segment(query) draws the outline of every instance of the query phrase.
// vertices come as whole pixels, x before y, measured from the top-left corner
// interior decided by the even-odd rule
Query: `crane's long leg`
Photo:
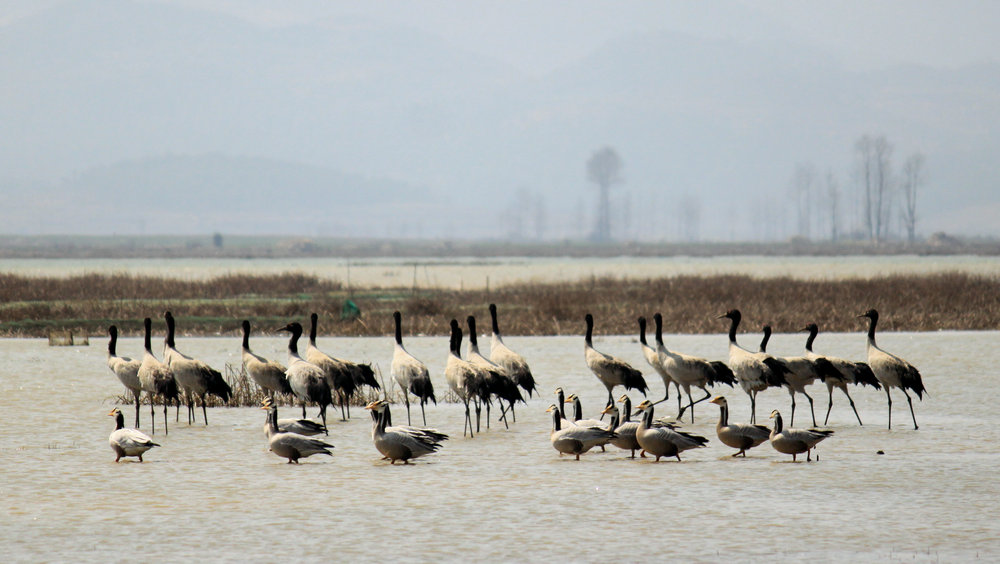
[[[750,395],[751,403],[751,423],[755,425],[755,400],[756,392],[752,391],[747,393]]]
[[[150,404],[151,418],[151,423],[152,433],[155,434],[155,405],[154,398],[153,394],[148,394]]]
[[[202,394],[201,398],[203,413],[203,418],[206,426],[208,425],[207,418],[206,399],[206,395]]]
[[[134,392],[135,398],[135,428],[138,429],[140,424],[139,413],[140,415],[140,404],[141,406],[140,398],[140,394],[139,390]]]
[[[802,392],[805,396],[809,402],[813,425],[815,428],[817,425],[815,417],[814,408],[813,404],[814,404],[813,400],[809,394],[805,392]]]
[[[164,431],[165,435],[168,435],[168,402],[166,398],[164,398],[164,404],[163,408],[164,418]]]
[[[915,419],[915,416],[912,404],[912,399],[907,392],[905,388],[901,388],[908,402],[911,413],[911,417],[913,418],[914,428],[915,430],[918,429],[918,426]]]
[[[711,397],[711,393],[704,388],[700,388],[707,394],[704,397],[696,401],[692,401],[690,393],[690,388],[688,388],[687,393],[689,400],[689,405],[680,410],[678,414],[677,419],[679,420],[685,411],[689,408],[691,409],[691,415],[692,423],[694,423],[694,418],[693,407],[698,403],[700,403]]]
[[[427,425],[424,405],[424,401],[422,399],[420,403],[420,404],[423,421],[423,425],[425,426]]]
[[[828,385],[828,391],[829,397],[828,410],[824,421],[824,425],[827,425],[830,413],[832,409],[833,402],[832,397],[832,393],[833,387]],[[853,407],[853,401],[852,404]],[[860,423],[860,417],[859,420]],[[845,392],[846,394],[846,389]]]
[[[860,426],[863,426],[863,424],[858,413],[854,402],[847,390],[846,385],[842,390],[847,397],[852,408],[858,420]]]
[[[404,397],[407,413],[407,423],[408,425],[412,425],[410,415],[410,403],[408,397],[408,393],[405,389],[404,392]]]
[[[892,402],[890,392],[890,387],[887,385],[885,385],[884,388],[886,392],[888,405],[888,429],[891,429],[891,412]]]
[[[795,398],[795,392],[790,390],[791,400],[791,414],[789,422],[789,429],[794,425],[794,418],[796,405]]]

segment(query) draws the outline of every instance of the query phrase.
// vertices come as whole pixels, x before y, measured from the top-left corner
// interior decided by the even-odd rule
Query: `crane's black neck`
[[[167,333],[164,341],[166,345],[172,348],[176,347],[175,346],[174,336],[175,334],[175,321],[170,311],[165,313],[165,317],[167,328]]]
[[[476,329],[476,322],[474,316],[467,316],[467,323],[469,330],[469,342],[471,347],[475,349],[478,349]]]
[[[808,335],[805,347],[807,351],[812,352],[813,343],[818,333],[818,327],[814,324],[812,324],[807,328],[810,334]]]
[[[309,337],[309,341],[311,345],[315,346],[316,340],[318,319],[318,315],[316,313],[312,313],[310,317],[311,326],[310,331]]]
[[[151,344],[151,319],[147,317],[148,318],[144,318],[144,327],[145,331],[144,344],[146,351],[152,353]]]
[[[729,341],[734,344],[736,343],[736,336],[737,330],[741,320],[741,316],[739,312],[734,310],[727,315],[731,320],[729,332]]]
[[[455,356],[460,357],[460,348],[462,337],[462,332],[456,319],[451,319],[451,333],[450,350]]]
[[[594,323],[593,318],[591,314],[586,314],[585,320],[587,327],[586,331],[585,342],[587,346],[592,346],[592,339],[593,327]]]
[[[246,350],[250,350],[249,340],[250,336],[251,328],[250,322],[248,320],[244,320],[242,324],[243,332],[243,336],[242,347]]]
[[[878,321],[878,316],[872,316],[868,318],[870,320],[868,332],[868,338],[874,345],[875,341],[875,336],[876,328]]]
[[[291,326],[289,330],[290,330],[291,334],[288,347],[289,353],[293,355],[298,356],[297,342],[301,336],[302,332],[301,326],[296,323]]]
[[[118,336],[118,331],[117,326],[113,325],[109,327],[110,342],[109,340],[108,351],[110,356],[116,356],[116,344]]]
[[[401,318],[401,315],[399,311],[394,311],[393,315],[395,327],[395,340],[396,344],[402,346]]]
[[[658,313],[654,314],[655,332],[655,337],[657,345],[663,345],[662,332],[662,315]]]
[[[772,331],[770,325],[764,325],[762,329],[763,333],[763,337],[760,346],[760,352],[766,352],[767,345],[769,341]]]
[[[646,317],[638,317],[639,331],[639,340],[642,345],[648,346],[646,338]]]
[[[491,315],[492,331],[495,336],[500,336],[500,332],[498,324],[497,309],[495,304],[489,304],[489,310]]]

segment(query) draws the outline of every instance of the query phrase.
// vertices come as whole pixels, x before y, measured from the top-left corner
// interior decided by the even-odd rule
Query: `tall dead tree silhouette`
[[[610,215],[610,190],[612,186],[621,182],[623,164],[621,158],[613,148],[606,146],[594,152],[592,156],[587,160],[586,166],[588,180],[597,185],[599,193],[597,220],[592,237],[594,241],[601,242],[611,241]]]

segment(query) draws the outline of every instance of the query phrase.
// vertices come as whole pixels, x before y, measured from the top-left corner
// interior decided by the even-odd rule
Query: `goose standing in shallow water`
[[[627,395],[623,395],[619,400],[624,402],[623,408],[625,412],[625,421],[621,420],[621,413],[616,405],[608,406],[601,412],[610,416],[610,420],[609,429],[613,430],[617,437],[609,442],[618,448],[631,451],[631,458],[635,458],[635,451],[642,449],[635,436],[640,422],[630,421],[628,418],[630,414],[631,406],[630,401]]]
[[[770,430],[766,426],[740,423],[728,423],[729,412],[727,400],[722,395],[713,397],[710,402],[720,406],[720,418],[716,427],[718,439],[724,444],[740,450],[731,457],[736,457],[741,455],[746,456],[746,450],[758,446],[770,438]]]
[[[448,436],[433,429],[420,428],[409,426],[391,426],[391,416],[388,402],[384,400],[376,400],[368,404],[365,409],[372,411],[374,416],[372,436],[375,447],[392,464],[401,459],[407,465],[409,460],[435,452],[441,448],[441,442],[448,440]]]
[[[681,461],[679,454],[686,450],[703,447],[709,442],[707,438],[687,432],[677,431],[666,426],[655,426],[653,404],[646,399],[638,406],[635,415],[643,415],[636,432],[636,438],[639,444],[644,451],[655,456],[656,462],[662,457],[676,457],[678,461]]]
[[[875,341],[875,333],[879,315],[874,308],[857,317],[867,317],[869,321],[869,327],[867,337],[867,349],[868,365],[886,392],[888,407],[888,428],[891,429],[891,412],[892,402],[889,388],[899,388],[907,399],[913,420],[915,430],[918,429],[912,404],[912,400],[906,390],[913,390],[921,401],[925,390],[919,371],[907,361],[878,347]]]
[[[140,463],[143,462],[142,456],[147,451],[154,447],[162,446],[153,442],[151,438],[136,429],[129,429],[124,427],[124,416],[119,409],[115,408],[108,415],[116,418],[116,429],[109,435],[109,444],[116,454],[116,464],[123,457],[137,457]]]
[[[751,401],[751,423],[755,423],[756,394],[768,388],[782,386],[786,384],[785,376],[787,369],[773,358],[765,353],[756,353],[748,350],[738,345],[736,339],[737,329],[741,321],[741,312],[737,309],[731,309],[718,318],[730,318],[729,341],[729,361],[728,365],[743,390],[749,397]]]
[[[285,374],[287,369],[280,362],[268,359],[256,354],[251,350],[249,342],[251,327],[249,320],[242,320],[243,336],[241,358],[245,369],[255,383],[259,386],[271,397],[276,393],[286,394],[290,395],[292,392]]]
[[[401,315],[400,311],[394,311],[393,316],[395,327],[395,339],[394,352],[391,367],[391,375],[400,387],[403,393],[407,412],[407,422],[411,425],[409,394],[415,395],[419,400],[424,425],[426,425],[425,406],[429,400],[436,404],[433,386],[426,365],[411,354],[404,348],[402,340]]]
[[[563,426],[560,411],[553,403],[546,411],[552,414],[553,427],[549,437],[553,447],[562,454],[572,454],[579,460],[581,454],[596,446],[601,446],[616,438],[614,431],[599,427]]]
[[[774,420],[774,427],[771,431],[769,436],[771,444],[776,451],[785,454],[791,454],[795,462],[797,454],[807,453],[807,461],[811,461],[811,450],[820,442],[833,434],[833,430],[803,429],[784,429],[781,416],[778,410],[774,410],[769,417]]]
[[[313,436],[321,434],[328,434],[328,430],[323,424],[307,419],[282,418],[277,420],[277,424],[279,432],[286,433],[294,433],[305,436]],[[270,428],[270,414],[268,413],[266,417],[264,426],[265,434],[269,436]],[[273,399],[269,397],[265,397],[261,404],[269,408],[273,403]]]
[[[269,450],[278,456],[288,459],[288,463],[299,464],[299,459],[318,454],[333,455],[330,451],[334,446],[323,441],[298,434],[289,432],[281,432],[278,427],[277,406],[268,398],[264,398],[261,409],[268,411],[267,421],[268,425],[268,432]]]
[[[187,399],[188,407],[188,423],[192,424],[195,420],[194,401],[195,395],[201,399],[204,421],[207,426],[206,395],[211,394],[217,396],[224,402],[228,402],[231,396],[231,387],[225,381],[221,373],[200,360],[188,356],[175,349],[175,321],[170,311],[166,311],[164,316],[167,324],[167,333],[164,343],[164,360]]]
[[[585,359],[588,366],[594,374],[608,390],[608,400],[607,405],[614,405],[613,390],[615,386],[622,385],[628,390],[636,389],[645,396],[648,387],[640,371],[633,368],[627,362],[593,349],[592,338],[594,323],[593,316],[588,312],[585,317],[586,326],[585,345]]]
[[[492,323],[492,333],[490,355],[490,360],[505,369],[510,377],[531,397],[536,389],[536,384],[529,366],[524,357],[512,350],[503,343],[498,323],[497,309],[495,304],[489,304]]]
[[[144,341],[144,355],[137,374],[143,389],[147,394],[151,412],[151,432],[155,435],[155,413],[154,409],[155,397],[159,395],[163,400],[164,434],[168,434],[167,411],[168,403],[172,400],[179,403],[179,393],[177,384],[168,366],[155,357],[151,348],[151,319],[147,317],[144,321],[145,336]]]
[[[828,390],[829,400],[828,409],[823,425],[827,424],[833,403],[833,391],[835,387],[840,389],[848,399],[858,421],[859,425],[863,425],[854,402],[849,393],[847,384],[858,384],[871,386],[878,390],[882,387],[867,363],[849,361],[844,359],[817,354],[812,350],[813,343],[818,333],[818,327],[816,323],[811,323],[803,329],[809,332],[805,346],[807,358],[817,359],[822,358],[831,364],[837,372],[837,377],[827,377],[824,381]]]
[[[141,365],[141,360],[117,355],[116,350],[118,335],[118,329],[114,324],[107,329],[110,337],[108,348],[107,364],[110,369],[127,389],[132,393],[135,404],[135,427],[139,429],[140,399],[142,386],[138,376],[138,372]]]
[[[694,405],[712,397],[705,387],[723,384],[733,387],[736,382],[734,374],[725,363],[718,361],[712,361],[672,351],[665,347],[662,337],[662,316],[657,312],[654,316],[656,331],[657,354],[661,363],[677,383],[679,387],[683,387],[689,401],[688,405],[682,408],[679,404],[678,420],[682,417],[686,409],[691,408],[691,422],[694,423]],[[695,402],[691,395],[691,387],[700,388],[706,395]]]

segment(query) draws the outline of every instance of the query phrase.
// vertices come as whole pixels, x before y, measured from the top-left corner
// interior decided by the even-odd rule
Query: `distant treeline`
[[[798,237],[779,242],[657,242],[615,241],[604,243],[574,240],[548,241],[505,241],[341,239],[268,236],[233,236],[216,233],[198,236],[0,236],[0,258],[303,258],[440,258],[551,257],[594,258],[627,256],[646,257],[694,256],[699,257],[746,255],[773,256],[829,256],[914,254],[921,255],[1000,255],[1000,241],[991,239],[962,239],[939,233],[913,243],[890,241],[877,244],[859,240],[815,241]]]
[[[675,333],[722,333],[727,325],[716,318],[733,306],[742,310],[748,331],[759,329],[759,324],[769,323],[779,332],[799,331],[808,322],[817,322],[823,331],[858,331],[864,326],[855,317],[872,306],[884,314],[880,327],[887,331],[982,330],[1000,329],[1000,278],[952,273],[929,275],[897,275],[878,278],[831,281],[809,281],[786,278],[759,279],[747,276],[684,276],[645,280],[598,278],[575,283],[514,284],[488,290],[345,290],[340,283],[300,274],[258,276],[231,275],[200,281],[126,275],[88,275],[65,278],[39,278],[0,274],[0,336],[43,337],[56,330],[94,336],[103,335],[111,322],[119,326],[125,335],[140,336],[144,316],[162,320],[163,311],[172,310],[183,335],[238,335],[240,320],[249,319],[260,327],[277,327],[291,320],[305,321],[313,311],[322,315],[321,332],[326,335],[359,336],[392,335],[392,311],[402,311],[406,334],[447,335],[449,319],[475,315],[483,319],[480,324],[488,334],[488,303],[498,304],[504,335],[582,334],[585,313],[595,314],[597,334],[631,334],[637,331],[636,317],[661,312],[665,319],[665,331]],[[341,319],[347,299],[358,305],[362,317]]]

